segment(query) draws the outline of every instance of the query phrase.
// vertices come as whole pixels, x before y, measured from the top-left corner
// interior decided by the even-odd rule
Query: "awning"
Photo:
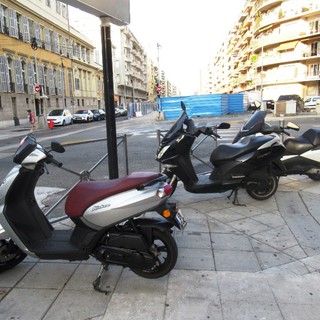
[[[295,49],[296,45],[297,45],[298,41],[290,41],[292,42],[287,42],[280,45],[277,50],[280,51],[291,50]]]

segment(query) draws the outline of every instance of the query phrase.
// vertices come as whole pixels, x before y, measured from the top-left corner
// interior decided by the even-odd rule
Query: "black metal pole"
[[[115,119],[114,96],[113,78],[112,55],[111,30],[110,23],[108,17],[101,17],[101,29],[102,51],[103,62],[104,90],[105,109],[106,115],[107,146],[108,153],[109,177],[111,179],[115,179],[119,177],[118,168],[117,143],[116,124]]]

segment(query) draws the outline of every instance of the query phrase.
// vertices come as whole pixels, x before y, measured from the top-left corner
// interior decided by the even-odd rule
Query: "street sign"
[[[37,84],[34,88],[35,92],[38,93],[40,92],[40,86],[38,85]]]
[[[157,86],[156,90],[157,92],[161,92],[162,88],[161,86]]]
[[[130,0],[103,0],[105,1],[97,0],[63,0],[63,2],[74,7],[93,15],[99,17],[109,17],[111,23],[121,26],[126,25],[130,23],[130,7],[129,9]]]

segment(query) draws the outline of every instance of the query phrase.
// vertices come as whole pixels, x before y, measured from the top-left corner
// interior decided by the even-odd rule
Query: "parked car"
[[[304,102],[302,98],[299,95],[295,94],[291,94],[287,95],[280,95],[277,101],[277,102],[284,101],[289,101],[293,100],[296,101],[296,111],[299,112],[303,111],[304,109]]]
[[[83,110],[79,110],[74,113],[73,117],[73,121],[76,122],[89,122],[93,121],[93,114],[91,110],[85,109]]]
[[[120,114],[119,115],[119,117],[124,116],[126,116],[128,113],[127,109],[123,106],[118,106],[120,107],[116,107],[116,113]]]
[[[96,121],[104,120],[105,118],[105,111],[101,109],[94,109],[92,110],[91,110],[93,114],[93,120]]]
[[[55,127],[60,125],[63,126],[68,124],[72,124],[73,123],[73,119],[72,115],[70,111],[66,109],[54,109],[49,112],[47,116],[47,121],[49,125],[50,121],[53,121]]]
[[[313,96],[308,98],[304,101],[304,109],[307,111],[315,110],[316,108],[316,104],[318,99],[320,103],[320,96]]]
[[[121,117],[122,115],[120,109],[117,107],[115,107],[115,117]]]
[[[274,100],[263,100],[264,105],[265,103],[266,108],[270,110],[274,110],[275,104]]]

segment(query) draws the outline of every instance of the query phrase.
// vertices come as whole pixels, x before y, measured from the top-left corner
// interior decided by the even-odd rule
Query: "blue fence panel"
[[[245,111],[246,111],[246,107],[243,94],[229,94],[228,97],[228,110],[230,114],[241,113]]]
[[[228,96],[224,94],[217,94],[213,95],[211,94],[209,95],[205,95],[183,96],[163,98],[160,99],[161,110],[163,111],[166,120],[173,119],[177,119],[181,113],[181,100],[185,103],[188,115],[191,117],[202,117],[217,116],[224,115],[228,113]]]

